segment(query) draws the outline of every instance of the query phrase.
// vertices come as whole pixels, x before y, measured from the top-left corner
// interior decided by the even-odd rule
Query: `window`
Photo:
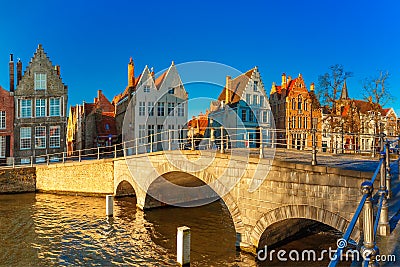
[[[148,125],[148,143],[149,143],[153,141],[154,141],[154,136],[151,135],[154,135],[154,125]]]
[[[247,105],[250,105],[251,103],[251,95],[250,94],[246,94],[246,101]]]
[[[146,107],[145,106],[145,102],[140,101],[139,104],[139,116],[145,116],[145,111]]]
[[[30,162],[30,158],[21,158],[21,164],[29,164]]]
[[[46,115],[46,99],[36,99],[35,110],[35,117],[45,117]]]
[[[175,90],[174,89],[176,88],[169,88],[168,93],[169,94],[175,94]]]
[[[298,127],[299,129],[302,128],[302,119],[300,116],[298,119]]]
[[[6,154],[6,136],[0,136],[0,158],[5,158]]]
[[[42,73],[35,73],[34,78],[35,90],[46,90],[47,88],[47,79],[46,74]]]
[[[0,111],[0,129],[5,129],[6,127],[6,111]]]
[[[257,91],[258,83],[258,81],[254,81],[253,88],[254,91]]]
[[[301,110],[302,108],[302,98],[300,94],[298,97],[298,110]]]
[[[304,110],[307,111],[308,109],[308,105],[307,100],[304,100]]]
[[[160,102],[156,105],[158,105],[157,110],[157,116],[165,116],[165,106],[164,102]]]
[[[178,116],[179,116],[183,117],[185,113],[185,109],[184,104],[180,104],[178,107],[177,112],[178,110]]]
[[[174,125],[168,125],[169,135],[169,140],[170,138],[173,142],[175,137],[174,130]]]
[[[175,103],[168,103],[168,109],[167,113],[168,115],[172,116],[175,114],[173,114],[175,106]]]
[[[261,122],[260,115],[260,110],[256,110],[256,117],[255,115],[256,119],[255,121],[257,121]]]
[[[29,127],[24,127],[20,128],[20,148],[21,150],[30,149],[31,147],[31,128]]]
[[[292,128],[296,128],[296,118],[294,115],[292,118]]]
[[[29,99],[21,99],[21,118],[31,118],[32,116],[32,101]]]
[[[268,123],[269,119],[268,118],[268,111],[263,111],[263,121],[264,123]]]
[[[307,117],[302,118],[304,119],[303,126],[306,130],[308,127],[307,121]]]
[[[59,116],[60,116],[60,98],[50,98],[50,116],[54,117]]]
[[[145,93],[149,93],[150,91],[150,86],[149,85],[145,85],[143,90]]]
[[[247,121],[247,110],[246,109],[242,109],[241,114],[242,120],[243,122]]]
[[[154,102],[148,102],[148,116],[154,116]]]
[[[108,130],[106,131],[110,130],[110,126],[107,122],[107,124],[105,124],[105,130]]]
[[[249,117],[249,121],[252,122],[254,121],[254,114],[252,110],[250,110]]]
[[[292,100],[292,110],[295,110],[296,108],[296,102],[294,98]]]
[[[146,129],[144,124],[140,124],[139,127],[139,143],[141,144],[145,143],[145,139],[144,138],[146,135]]]
[[[253,95],[253,105],[257,105],[258,103],[258,95]]]
[[[59,148],[60,146],[60,126],[50,126],[49,133],[49,147],[52,148]]]
[[[46,148],[46,127],[44,126],[39,126],[35,128],[35,148],[37,149],[41,149]]]
[[[259,104],[260,106],[264,106],[264,96],[260,96],[260,100]]]
[[[312,123],[312,127],[313,129],[317,129],[318,123],[318,118],[313,118]]]

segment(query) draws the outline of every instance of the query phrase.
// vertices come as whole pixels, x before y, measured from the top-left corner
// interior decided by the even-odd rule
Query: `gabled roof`
[[[161,89],[160,88],[164,80],[169,69],[166,70],[166,71],[162,73],[159,77],[155,79],[155,85],[157,89]]]
[[[231,80],[230,85],[231,95],[229,104],[233,104],[239,102],[253,73],[256,69],[257,68],[254,68],[242,74],[235,78]],[[225,100],[226,88],[225,86],[218,98],[219,102]]]

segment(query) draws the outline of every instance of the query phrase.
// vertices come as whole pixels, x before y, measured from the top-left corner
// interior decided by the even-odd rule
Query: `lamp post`
[[[312,160],[311,164],[314,166],[317,165],[317,157],[316,140],[316,133],[317,131],[314,127],[312,130],[312,136],[313,134],[312,139],[313,139],[312,148]]]

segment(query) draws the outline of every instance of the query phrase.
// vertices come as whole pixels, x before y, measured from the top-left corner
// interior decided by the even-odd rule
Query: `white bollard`
[[[190,228],[185,226],[183,226],[177,228],[177,262],[182,266],[189,266],[190,264]]]
[[[107,195],[106,198],[106,215],[109,216],[113,216],[113,203],[114,199],[113,195]]]

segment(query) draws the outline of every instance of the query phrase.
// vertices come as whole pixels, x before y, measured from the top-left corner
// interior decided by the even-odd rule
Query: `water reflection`
[[[114,218],[105,217],[105,198],[40,194],[22,194],[20,195],[0,195],[0,266],[7,266],[176,266],[176,228],[183,225],[191,227],[192,237],[192,246],[191,250],[192,266],[264,266],[264,262],[257,264],[253,256],[235,252],[235,233],[233,223],[228,210],[221,200],[205,206],[193,208],[167,208],[155,209],[144,212],[136,209],[136,200],[132,198],[123,198],[115,200]],[[315,237],[310,237],[310,242],[324,242]],[[301,246],[301,241],[294,241],[293,246]]]

